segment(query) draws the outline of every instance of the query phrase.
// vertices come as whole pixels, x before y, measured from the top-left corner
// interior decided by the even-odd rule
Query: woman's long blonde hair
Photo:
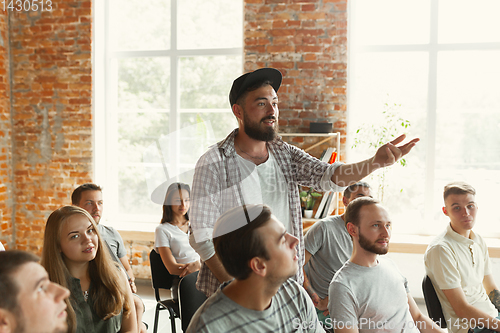
[[[97,226],[94,220],[88,212],[76,206],[66,206],[58,209],[51,213],[47,221],[45,229],[41,264],[45,267],[49,275],[49,279],[69,289],[69,282],[71,275],[64,261],[60,243],[61,231],[62,226],[70,216],[77,214],[83,215],[89,219],[96,231],[98,242],[98,247],[95,258],[89,262],[88,268],[90,279],[92,283],[91,295],[94,301],[95,310],[98,316],[104,320],[120,314],[123,308],[124,315],[128,315],[133,305],[127,297],[127,291],[121,281],[124,279],[120,276],[121,272],[110,256],[105,244],[97,230]],[[70,298],[66,299],[68,316],[68,324],[69,332],[74,332],[77,326],[75,313]]]

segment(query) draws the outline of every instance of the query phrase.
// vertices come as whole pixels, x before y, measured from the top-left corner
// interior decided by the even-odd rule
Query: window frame
[[[93,32],[95,44],[94,57],[94,132],[94,182],[103,187],[103,198],[105,202],[104,218],[107,224],[123,230],[134,230],[153,231],[161,217],[161,209],[159,205],[158,215],[136,214],[124,214],[120,213],[118,194],[119,190],[118,170],[115,153],[118,146],[117,116],[119,108],[113,96],[117,96],[116,87],[117,78],[113,77],[112,61],[122,59],[153,57],[169,58],[170,68],[170,100],[169,109],[156,109],[152,110],[142,109],[135,110],[131,109],[124,111],[130,113],[143,113],[147,112],[168,113],[169,117],[168,132],[173,133],[180,128],[179,121],[181,113],[193,112],[202,113],[210,113],[231,112],[230,108],[224,109],[180,109],[180,78],[179,73],[180,59],[184,57],[209,56],[243,56],[243,44],[239,47],[206,49],[178,49],[177,44],[178,0],[170,0],[170,23],[171,29],[170,48],[163,50],[144,50],[122,51],[111,50],[111,43],[107,42],[110,35],[109,25],[110,21],[110,0],[99,2],[94,2],[95,26]],[[174,168],[180,167],[179,156],[179,149],[175,149],[176,162]],[[139,166],[143,163],[131,163],[125,164],[129,166]],[[241,67],[243,70],[243,57]]]
[[[439,8],[439,0],[431,0],[429,9],[430,13],[430,19],[429,42],[425,44],[383,45],[356,45],[353,41],[353,27],[356,23],[356,15],[353,11],[355,6],[354,1],[348,1],[348,11],[349,15],[348,26],[348,81],[347,98],[348,104],[347,119],[347,133],[354,133],[353,122],[349,121],[360,114],[354,115],[350,108],[352,97],[353,82],[356,75],[355,54],[373,52],[387,53],[416,52],[424,52],[428,54],[427,93],[426,120],[426,141],[425,154],[426,158],[425,165],[425,189],[424,207],[426,220],[432,220],[432,215],[429,211],[429,207],[434,208],[436,198],[442,197],[442,193],[437,193],[433,191],[436,179],[436,152],[437,114],[438,82],[438,57],[440,52],[447,51],[480,51],[489,50],[500,51],[500,42],[474,42],[452,43],[438,42]],[[431,236],[439,234],[444,230],[439,226],[426,235]],[[353,137],[347,134],[347,147],[351,147],[353,143]],[[500,233],[494,233],[488,236],[500,236]],[[349,161],[349,148],[345,153]],[[401,236],[405,238],[410,234],[406,234]],[[486,215],[481,219],[486,221]]]

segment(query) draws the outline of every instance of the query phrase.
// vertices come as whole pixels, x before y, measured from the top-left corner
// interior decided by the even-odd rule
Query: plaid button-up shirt
[[[241,185],[241,175],[237,160],[237,155],[234,145],[234,139],[239,129],[235,129],[227,138],[213,146],[198,160],[195,170],[192,189],[192,202],[190,216],[191,227],[196,242],[202,242],[212,238],[212,232],[216,221],[225,211],[243,204],[243,197]],[[327,171],[331,172],[342,163],[327,164],[315,158],[296,147],[286,143],[278,136],[276,139],[268,143],[268,149],[275,158],[280,167],[288,186],[288,199],[291,212],[291,233],[299,239],[298,251],[299,263],[299,269],[295,278],[298,283],[303,284],[304,245],[303,238],[303,229],[298,185],[309,186],[321,191],[341,191],[344,187],[340,187],[329,181],[322,181],[322,177]],[[203,262],[197,281],[197,288],[209,296],[215,292],[220,284],[207,265]]]

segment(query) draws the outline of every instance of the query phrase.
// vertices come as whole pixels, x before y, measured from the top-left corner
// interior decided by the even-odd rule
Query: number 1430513
[[[1,0],[0,4],[3,11],[15,11],[19,12],[38,11],[52,11],[52,1],[50,0]]]

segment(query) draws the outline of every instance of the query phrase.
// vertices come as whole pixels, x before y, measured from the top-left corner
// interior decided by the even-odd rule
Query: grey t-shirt
[[[391,259],[378,256],[379,264],[374,267],[360,266],[349,261],[336,273],[329,287],[329,300],[328,309],[332,319],[337,328],[357,326],[360,333],[376,332],[399,333],[419,333],[409,312],[408,297],[409,290],[407,281]]]
[[[324,332],[318,320],[314,306],[310,298],[302,287],[292,279],[288,279],[280,288],[272,300],[270,307],[262,311],[251,310],[241,306],[225,296],[221,290],[231,282],[224,283],[197,311],[193,317],[187,330],[188,333],[209,332],[217,333],[230,332],[246,332],[250,333],[263,332],[281,332],[285,333],[296,332]]]
[[[305,248],[312,256],[304,268],[312,287],[317,293],[320,298],[324,299],[328,294],[329,285],[334,275],[344,264],[350,257],[352,253],[353,244],[350,236],[346,229],[344,220],[338,215],[325,218],[312,225],[307,232],[304,238]]]
[[[120,235],[113,227],[105,226],[99,223],[97,226],[100,234],[103,239],[108,245],[111,250],[116,255],[118,259],[123,258],[127,253],[127,252],[122,239]],[[112,258],[116,261],[115,257],[111,253]],[[118,260],[117,263],[121,264]]]

